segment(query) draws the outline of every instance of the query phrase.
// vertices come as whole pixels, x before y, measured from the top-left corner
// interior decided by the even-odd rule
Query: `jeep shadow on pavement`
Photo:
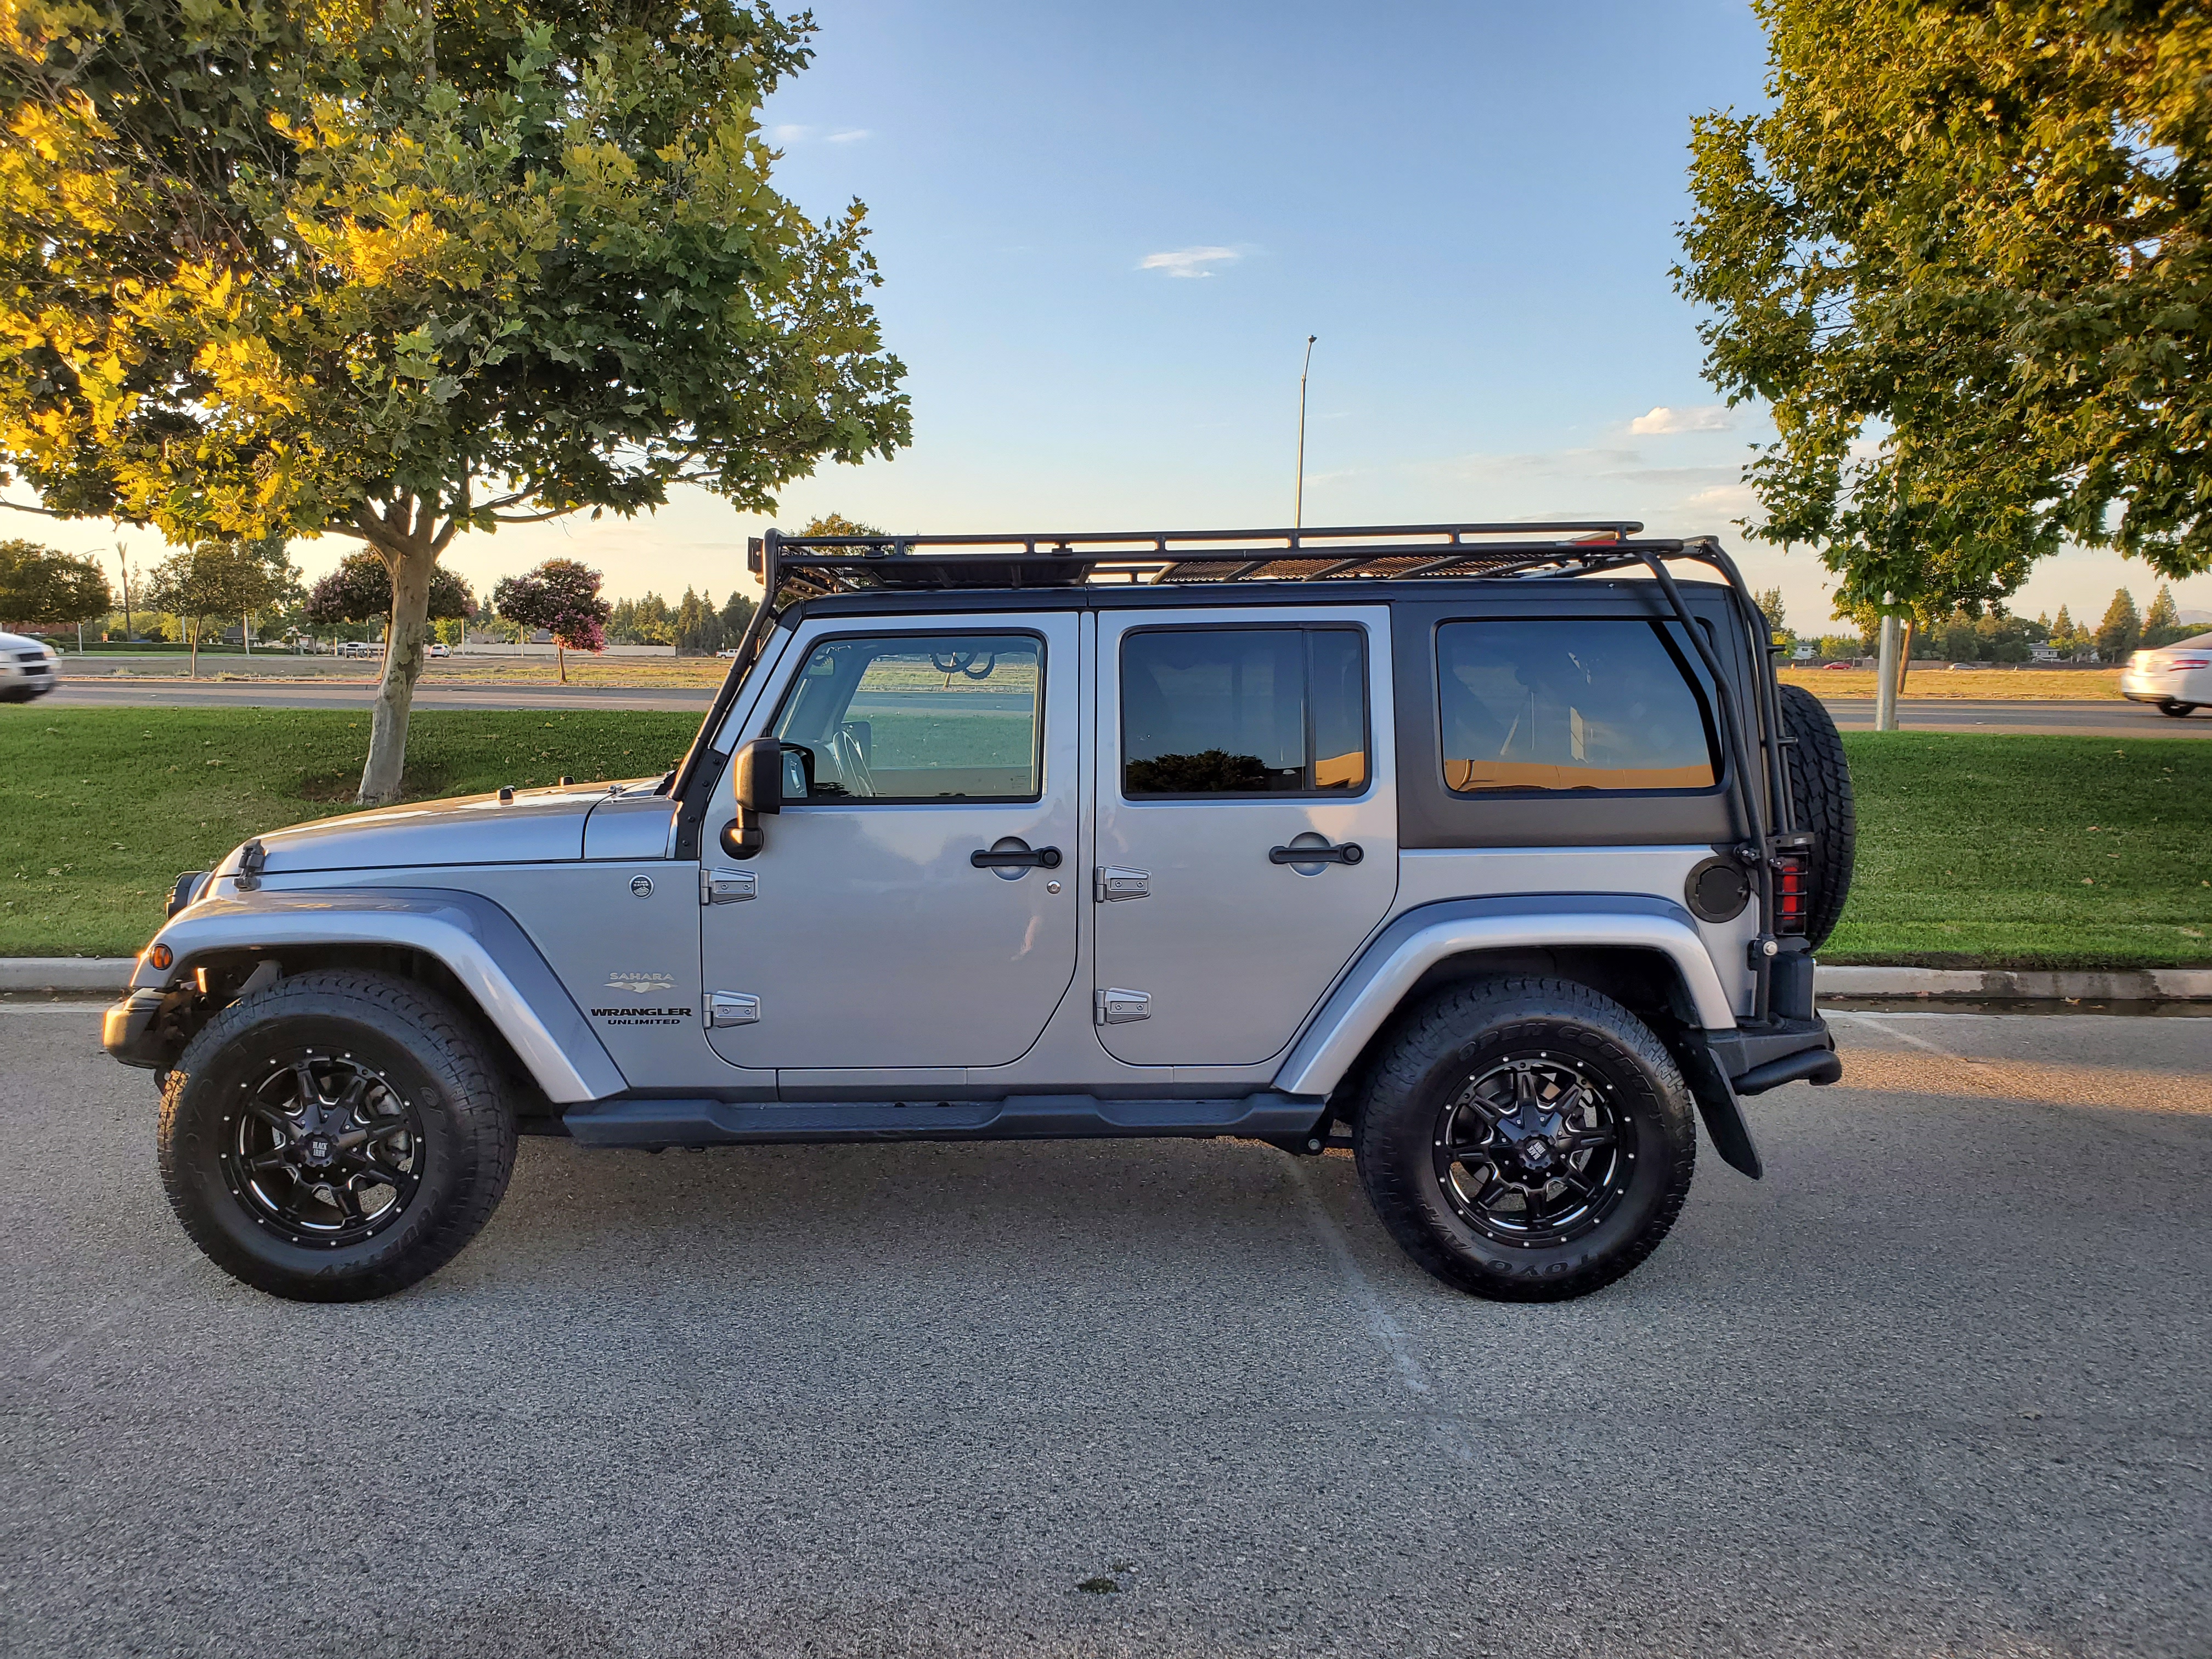
[[[1249,1137],[1300,1155],[1348,1146],[1381,1220],[1416,1262],[1462,1291],[1514,1301],[1584,1295],[1628,1272],[1662,1242],[1687,1194],[1700,1118],[1724,1162],[1760,1174],[1744,1098],[1841,1072],[1813,998],[1814,955],[1843,907],[1854,857],[1851,784],[1834,725],[1810,694],[1777,684],[1765,621],[1717,541],[1644,538],[1633,522],[1122,535],[761,538],[750,548],[766,597],[686,757],[663,779],[516,792],[368,811],[268,833],[177,884],[168,917],[105,1024],[106,1047],[161,1082],[160,1165],[173,1206],[196,1243],[234,1276],[281,1296],[337,1301],[390,1293],[434,1271],[474,1237],[505,1191],[520,1133],[566,1133],[585,1147],[654,1149],[783,1142],[1133,1136]]]

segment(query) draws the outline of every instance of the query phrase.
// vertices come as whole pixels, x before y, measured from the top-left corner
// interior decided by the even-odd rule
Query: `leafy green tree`
[[[1695,121],[1681,290],[1709,308],[1707,375],[1730,398],[1770,400],[1778,435],[1746,470],[1765,514],[1749,532],[1774,543],[1818,543],[1849,606],[1893,604],[1929,616],[2006,598],[2062,539],[2119,548],[2174,578],[2212,568],[2212,305],[2206,302],[2208,234],[2212,234],[2212,16],[2184,0],[2088,6],[2051,0],[1753,0],[1769,34],[1769,106],[1752,114],[1715,112]]]
[[[197,656],[207,623],[237,617],[243,620],[282,598],[287,586],[289,566],[284,562],[282,544],[207,541],[175,551],[152,571],[144,601],[150,608],[176,615],[191,647],[191,675],[197,678]]]
[[[1760,592],[1756,597],[1758,607],[1769,626],[1771,644],[1787,648],[1795,645],[1798,636],[1789,626],[1786,618],[1786,606],[1781,589],[1778,586]]]
[[[2179,619],[2178,609],[2169,586],[2161,584],[2151,605],[2143,616],[2141,636],[2142,646],[2155,648],[2187,636],[2191,631]]]
[[[526,629],[550,631],[556,647],[560,682],[566,684],[565,651],[571,648],[596,653],[605,649],[604,628],[612,608],[599,594],[601,574],[573,559],[549,559],[530,572],[501,580],[494,589],[493,604],[500,614]]]
[[[856,521],[835,512],[817,516],[805,523],[797,533],[805,537],[878,536],[884,534],[879,528]]]
[[[390,641],[359,799],[395,799],[436,561],[459,534],[582,510],[650,511],[680,482],[700,484],[754,512],[825,457],[853,463],[910,441],[902,366],[884,352],[866,291],[877,282],[859,204],[816,222],[776,192],[756,115],[765,97],[810,60],[811,17],[779,15],[765,0],[446,1],[368,6],[321,0],[264,7],[163,0],[16,0],[0,21],[0,477],[34,487],[46,513],[156,525],[173,542],[338,533],[374,550],[392,579]]]
[[[389,618],[392,611],[392,589],[390,573],[381,556],[364,549],[345,556],[334,569],[318,580],[307,595],[301,619],[308,626],[327,628]],[[454,573],[441,567],[434,569],[427,590],[426,615],[433,621],[462,621],[475,614],[477,607],[469,586]]]
[[[2142,630],[2136,604],[2127,589],[2118,590],[2095,633],[2094,643],[2100,658],[2106,662],[2118,662],[2136,647]]]
[[[2072,620],[2068,608],[2063,604],[2055,621],[2051,625],[2049,635],[2050,642],[2063,653],[2071,656],[2086,648],[2087,642]]]
[[[650,590],[639,599],[618,601],[613,605],[605,631],[610,642],[629,644],[676,644],[674,614],[664,599]]]
[[[751,623],[757,609],[756,602],[740,592],[733,592],[725,603],[720,613],[726,648],[735,647],[742,639]]]
[[[24,539],[0,540],[0,626],[70,626],[105,616],[113,603],[104,573],[94,561],[66,554]]]

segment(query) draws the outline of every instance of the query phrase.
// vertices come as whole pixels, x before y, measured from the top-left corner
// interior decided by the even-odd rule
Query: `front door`
[[[783,659],[795,665],[748,736],[771,734],[811,750],[813,787],[802,799],[788,765],[784,810],[764,820],[765,849],[743,865],[723,857],[714,838],[729,811],[710,815],[704,854],[710,884],[717,869],[733,876],[703,914],[702,962],[713,1047],[726,1061],[757,1068],[957,1067],[1006,1065],[1031,1046],[1070,988],[1077,963],[1077,907],[1088,890],[1076,862],[1079,820],[1079,620],[1073,614],[994,617],[988,626],[956,629],[911,623],[810,624]]]
[[[1222,1066],[1261,1062],[1284,1048],[1356,949],[1390,910],[1398,868],[1387,610],[1334,606],[1177,613],[1103,612],[1100,623],[1094,1010],[1101,1041],[1117,1059],[1144,1065]]]

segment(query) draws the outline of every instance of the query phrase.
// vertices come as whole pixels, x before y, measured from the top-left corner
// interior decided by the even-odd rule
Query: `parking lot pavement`
[[[1,1237],[0,1651],[30,1654],[580,1655],[2060,1653],[2203,1654],[2212,1636],[2212,1021],[1838,1015],[1846,1083],[1780,1090],[1754,1103],[1771,1178],[1748,1183],[1708,1155],[1675,1235],[1628,1279],[1579,1304],[1502,1307],[1448,1293],[1402,1260],[1367,1214],[1351,1164],[1220,1142],[781,1148],[651,1157],[528,1141],[506,1205],[476,1246],[415,1291],[361,1307],[288,1305],[235,1285],[195,1255],[166,1212],[152,1167],[153,1090],[100,1054],[90,1011],[0,1006]]]

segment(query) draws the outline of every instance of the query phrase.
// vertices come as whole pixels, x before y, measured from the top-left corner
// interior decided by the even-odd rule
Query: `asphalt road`
[[[2106,701],[1941,701],[1905,699],[1900,714],[1904,730],[2069,734],[2118,738],[2212,737],[2212,711],[2173,720],[2147,706]],[[361,708],[374,700],[373,681],[162,681],[64,678],[42,707],[151,707],[216,706]],[[441,685],[433,678],[418,685],[414,706],[425,709],[570,708],[703,711],[712,700],[713,688],[659,687],[624,688],[528,684]],[[1836,699],[1827,702],[1843,730],[1871,730],[1874,708],[1871,699]]]
[[[237,1286],[194,1254],[166,1211],[153,1170],[151,1086],[100,1056],[88,1012],[0,1010],[1,1167],[0,1652],[562,1656],[1858,1654],[2203,1655],[2212,1644],[2212,1021],[1838,1015],[1847,1085],[1778,1091],[1756,1107],[1771,1178],[1752,1184],[1707,1158],[1675,1235],[1629,1279],[1579,1304],[1506,1308],[1449,1293],[1401,1258],[1366,1212],[1352,1165],[1224,1142],[777,1149],[651,1157],[528,1141],[504,1209],[463,1257],[414,1291],[364,1307],[293,1306]]]
[[[1899,729],[1943,732],[2049,733],[2124,738],[2191,737],[2212,737],[2212,712],[2201,711],[2184,718],[2168,717],[2151,706],[2117,701],[2008,701],[1907,699],[1899,702]],[[1823,699],[1842,730],[1873,730],[1875,705],[1872,699]]]

